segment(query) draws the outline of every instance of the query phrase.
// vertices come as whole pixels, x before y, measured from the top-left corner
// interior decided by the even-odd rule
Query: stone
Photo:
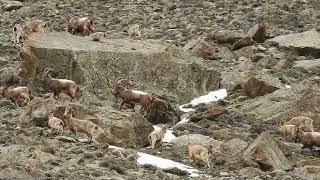
[[[104,107],[97,109],[97,113],[95,114],[96,122],[92,121],[97,124],[101,128],[98,133],[95,139],[100,143],[106,143],[122,147],[144,147],[149,145],[148,139],[148,135],[154,130],[152,124],[147,121],[143,116],[137,113],[129,112],[122,112],[109,107]],[[87,106],[79,107],[79,111],[85,111],[82,109]]]
[[[296,33],[278,36],[272,39],[268,40],[268,42],[273,43],[285,49],[291,49],[295,51],[300,55],[308,56],[308,55],[316,57],[320,57],[320,43],[318,40],[320,37],[320,33],[318,32],[314,29],[300,33]]]
[[[262,98],[247,101],[247,104],[244,104],[239,110],[245,113],[250,113],[254,115],[257,122],[269,122],[277,123],[282,120],[287,120],[293,117],[300,116],[305,116],[310,118],[314,120],[314,126],[320,125],[320,121],[317,119],[320,119],[318,107],[320,106],[320,92],[318,87],[307,82],[302,82],[292,86],[291,88],[281,88],[275,91],[271,94],[267,95]]]
[[[254,179],[256,177],[264,174],[263,171],[260,170],[260,169],[252,167],[246,167],[242,169],[239,172],[240,177],[244,179]]]
[[[220,44],[225,44],[225,43],[229,44],[233,44],[240,40],[240,39],[245,38],[245,35],[241,33],[232,31],[220,30],[222,31],[218,31],[214,32],[207,37],[206,40],[210,41],[211,40],[218,42]]]
[[[230,154],[228,155],[232,156],[236,155],[242,152],[247,148],[249,144],[246,142],[238,138],[233,138],[235,139],[232,139],[223,143],[221,147],[222,152],[225,154]]]
[[[315,178],[315,179],[320,177],[320,166],[307,166],[309,165],[305,166],[299,169],[299,171],[298,171],[300,175],[306,177],[311,178]]]
[[[197,122],[201,120],[202,119],[214,120],[218,117],[228,112],[227,111],[227,110],[223,108],[219,107],[212,107],[207,110],[208,111],[198,113],[191,115],[190,120],[190,121],[195,122]]]
[[[307,60],[295,61],[293,67],[294,68],[300,70],[304,72],[313,73],[318,73],[320,69],[320,59],[314,59],[312,60]]]
[[[239,66],[238,70],[244,72],[252,71],[256,69],[254,64],[252,64],[254,63],[248,60],[246,60],[242,62],[239,64]]]
[[[242,158],[244,162],[245,165],[250,166],[257,167],[263,170],[263,171],[284,170],[288,170],[292,169],[292,165],[288,159],[284,156],[281,150],[276,143],[271,135],[265,132],[262,132],[256,139],[245,151]]]
[[[266,56],[262,58],[258,61],[258,64],[265,68],[269,68],[269,69],[275,66],[279,61],[279,60],[271,56]]]
[[[110,92],[114,87],[116,83],[119,79],[127,79],[134,89],[146,91],[161,91],[178,97],[177,102],[184,102],[219,88],[220,74],[218,70],[207,66],[203,60],[186,53],[178,57],[172,55],[166,51],[168,44],[153,40],[148,40],[144,41],[128,39],[108,39],[108,42],[100,43],[91,42],[89,37],[81,37],[62,32],[47,32],[49,33],[31,34],[25,42],[27,45],[21,51],[20,56],[22,60],[21,67],[27,69],[22,75],[24,81],[28,81],[31,77],[32,87],[41,87],[43,83],[39,77],[40,70],[46,67],[50,67],[54,69],[52,75],[54,77],[71,79],[81,86],[83,92],[82,97],[87,101],[101,101],[101,99],[112,100],[113,96]],[[36,88],[32,90],[38,92]],[[49,91],[47,86],[46,91]]]
[[[31,121],[35,126],[44,127],[48,127],[48,123],[49,113],[45,106],[43,106],[36,110],[32,113]]]
[[[266,33],[266,27],[262,24],[257,24],[251,28],[248,32],[247,35],[255,41],[261,43],[263,43],[265,41]]]
[[[193,54],[204,59],[208,60],[212,60],[216,59],[215,54],[217,52],[217,48],[213,46],[207,42],[203,40],[201,40],[193,47],[192,52]]]
[[[4,85],[5,84],[9,85],[20,84],[20,79],[18,74],[17,72],[19,71],[15,68],[11,67],[2,67],[4,68],[0,68],[0,85]]]
[[[233,45],[231,49],[231,50],[235,51],[240,49],[244,47],[250,46],[254,44],[254,42],[250,37],[246,37],[242,39],[241,39],[235,43]]]
[[[176,123],[180,121],[180,116],[178,108],[174,105],[176,101],[177,98],[173,96],[168,95],[170,94],[156,92],[152,92],[151,95],[155,98],[151,106],[150,107],[150,111],[149,116],[146,117],[148,121],[152,123],[153,124],[157,124]]]
[[[188,134],[190,135],[186,135],[180,136],[172,140],[173,145],[177,147],[185,147],[189,145],[187,144],[197,144],[202,145],[207,147],[210,145],[212,145],[212,151],[216,151],[220,149],[220,145],[221,146],[223,142],[222,141],[218,141],[207,136],[206,136],[199,134]]]
[[[60,141],[66,143],[75,143],[76,141],[75,137],[61,136],[56,136],[55,138]]]
[[[253,75],[248,77],[245,81],[242,86],[243,89],[245,94],[251,98],[254,98],[258,96],[263,96],[276,90],[280,88],[280,82],[271,78],[268,78],[268,76],[266,74],[261,76],[261,75],[256,76],[255,74]]]
[[[246,77],[246,73],[242,72],[234,71],[230,72],[222,72],[221,75],[221,80],[220,82],[221,88],[227,89],[225,90],[229,91],[233,91],[238,89],[242,89],[241,84],[243,84],[244,80]]]
[[[6,1],[6,3],[3,8],[5,11],[10,11],[19,9],[23,7],[23,3],[18,1]]]

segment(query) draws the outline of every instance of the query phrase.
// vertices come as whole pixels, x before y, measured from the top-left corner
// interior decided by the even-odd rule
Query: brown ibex
[[[52,69],[45,68],[43,74],[43,78],[47,83],[48,84],[50,89],[53,93],[53,97],[56,98],[61,92],[66,94],[67,95],[71,98],[71,102],[74,100],[76,91],[79,90],[77,85],[74,81],[66,79],[60,79],[52,78],[50,73],[48,72]]]
[[[147,110],[150,106],[152,102],[152,98],[150,94],[140,91],[134,90],[130,90],[125,87],[122,85],[116,85],[112,93],[114,95],[117,97],[118,96],[123,100],[120,106],[120,110],[121,110],[123,105],[126,104],[130,104],[134,111],[134,106],[137,104],[141,105],[140,112],[141,113]]]
[[[21,100],[27,104],[31,101],[29,100],[32,99],[31,91],[26,87],[15,87],[5,85],[5,86],[2,91],[2,96],[7,98],[9,100],[16,105],[17,109],[19,107],[18,102]]]

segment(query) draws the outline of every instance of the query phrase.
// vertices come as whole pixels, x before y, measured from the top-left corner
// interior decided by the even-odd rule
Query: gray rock
[[[295,65],[292,67],[306,72],[314,73],[318,73],[320,70],[320,59],[314,59],[312,60],[303,60],[294,62]]]
[[[74,137],[62,136],[56,136],[55,138],[60,141],[66,143],[72,143],[76,142],[76,139]]]
[[[233,156],[242,152],[247,148],[249,144],[246,142],[238,138],[234,138],[236,139],[232,139],[222,144],[221,149],[225,154],[229,154],[229,155]]]
[[[5,11],[10,11],[14,10],[19,9],[22,7],[23,7],[23,3],[18,1],[5,1],[6,3],[3,8]]]
[[[255,41],[258,42],[263,43],[265,41],[266,33],[266,29],[265,25],[261,24],[257,24],[251,28],[248,32],[247,35]]]
[[[214,147],[212,147],[213,149],[211,150],[216,150],[220,149],[220,147],[223,142],[219,141],[218,141],[207,136],[206,136],[199,134],[189,134],[191,135],[186,135],[180,136],[172,140],[172,143],[177,147],[188,146],[189,142],[191,144],[196,144],[206,146],[212,145]]]
[[[319,88],[315,86],[308,83],[303,82],[298,84],[294,85],[290,88],[281,88],[273,93],[258,99],[254,100],[246,101],[248,104],[244,104],[240,110],[246,113],[251,113],[255,115],[257,121],[272,122],[276,123],[282,120],[289,119],[296,116],[305,116],[309,117],[314,120],[315,125],[320,124],[318,120],[320,118],[318,108],[320,100],[320,93]],[[314,102],[314,104],[310,104],[310,102]]]
[[[188,101],[194,97],[202,95],[218,88],[220,77],[219,71],[206,66],[203,60],[186,54],[179,58],[171,55],[166,50],[168,44],[159,43],[159,41],[145,41],[122,39],[108,39],[108,42],[100,43],[91,42],[89,37],[79,37],[64,33],[49,32],[51,33],[42,33],[35,36],[29,36],[30,49],[24,49],[21,55],[23,61],[21,66],[26,68],[26,73],[21,75],[26,81],[31,78],[34,86],[41,86],[42,82],[37,78],[36,69],[41,69],[45,67],[52,67],[56,75],[62,78],[72,79],[83,87],[83,96],[86,100],[91,99],[99,95],[99,99],[103,98],[111,100],[113,96],[110,92],[116,83],[120,78],[124,78],[133,84],[135,89],[144,90],[146,86],[150,90],[164,91],[165,93],[177,95],[179,101]],[[33,54],[33,49],[37,52]],[[38,63],[33,63],[36,61],[41,61]]]
[[[263,170],[265,171],[280,170],[288,170],[292,169],[292,165],[290,161],[286,158],[279,147],[270,134],[263,132],[256,139],[245,151],[242,158],[244,162],[245,165],[249,166],[258,167]]]
[[[286,35],[282,35],[269,40],[268,41],[272,43],[274,43],[281,47],[288,49],[292,49],[296,51],[301,55],[311,55],[316,57],[320,57],[320,43],[318,39],[320,38],[320,33],[313,29],[313,30],[308,31],[301,33],[295,33]]]
[[[242,169],[239,172],[240,177],[246,179],[252,179],[256,177],[256,176],[260,176],[264,174],[264,172],[257,168],[251,167],[246,167]]]

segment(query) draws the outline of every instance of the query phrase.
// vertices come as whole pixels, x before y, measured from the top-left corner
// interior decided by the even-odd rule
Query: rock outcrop
[[[298,54],[303,55],[311,55],[315,57],[320,57],[320,44],[319,40],[320,36],[320,33],[313,29],[313,30],[308,31],[301,33],[295,33],[286,35],[282,35],[274,38],[270,40],[269,41],[276,44],[281,47],[287,49],[291,49],[295,50]]]
[[[52,32],[48,33],[35,33],[29,36],[25,44],[26,48],[20,56],[23,61],[21,66],[27,70],[22,76],[26,82],[31,78],[34,86],[42,86],[39,76],[43,68],[50,67],[54,69],[52,75],[54,77],[71,79],[81,85],[82,89],[101,98],[111,99],[113,95],[109,92],[114,86],[117,81],[121,78],[127,79],[136,89],[143,90],[160,90],[172,94],[177,95],[179,101],[186,101],[191,99],[196,96],[207,93],[208,91],[217,89],[219,85],[220,75],[219,71],[211,68],[206,67],[205,63],[200,59],[184,54],[174,54],[168,49],[166,45],[157,41],[143,41],[123,39],[109,39],[102,42],[93,42],[87,37],[72,36],[66,33],[59,33]]]
[[[265,132],[263,132],[245,151],[242,158],[244,162],[245,165],[257,167],[265,171],[282,170],[288,170],[292,169],[292,165],[288,159],[284,156],[281,150],[277,145],[277,144],[271,136],[271,135]]]

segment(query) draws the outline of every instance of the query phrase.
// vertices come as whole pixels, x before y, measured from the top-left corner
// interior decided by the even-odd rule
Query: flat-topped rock
[[[285,35],[278,36],[274,38],[269,40],[270,42],[275,43],[280,47],[296,50],[300,55],[312,55],[316,57],[320,57],[320,40],[319,42],[320,37],[320,33],[313,29],[313,30],[308,31],[301,33],[296,33]]]
[[[309,72],[314,73],[318,73],[320,69],[320,59],[314,59],[312,60],[306,60],[296,61],[294,66],[293,66],[294,68]]]
[[[35,33],[30,35],[25,43],[25,47],[20,55],[23,61],[22,63],[23,73],[22,71],[23,80],[27,82],[31,79],[34,84],[33,87],[44,86],[39,77],[43,68],[49,67],[53,69],[52,77],[71,79],[80,84],[81,89],[85,89],[85,95],[92,97],[92,94],[109,100],[113,97],[110,91],[118,80],[122,78],[128,80],[134,89],[146,91],[160,91],[176,96],[178,101],[190,101],[193,97],[202,95],[218,88],[221,73],[217,70],[207,66],[203,60],[192,56],[179,48],[158,41],[150,40],[114,39],[102,39],[102,42],[97,42],[91,41],[89,37],[74,36],[64,32],[52,32],[48,33]],[[34,91],[40,91],[34,88]]]

